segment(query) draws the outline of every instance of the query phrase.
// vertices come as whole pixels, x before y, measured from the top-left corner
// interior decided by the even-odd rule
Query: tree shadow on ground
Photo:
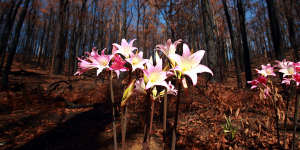
[[[98,141],[99,137],[99,133],[104,131],[105,127],[112,121],[111,112],[106,105],[100,105],[89,111],[79,114],[76,116],[59,125],[55,128],[39,136],[22,146],[16,149],[21,150],[36,150],[34,149],[43,150],[81,150],[86,149],[93,150],[98,149],[102,147]]]

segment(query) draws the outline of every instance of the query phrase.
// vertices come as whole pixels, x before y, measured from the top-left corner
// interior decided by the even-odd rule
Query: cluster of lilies
[[[200,73],[207,72],[213,75],[213,73],[207,66],[200,64],[205,52],[204,50],[200,50],[193,53],[190,49],[187,44],[183,43],[182,48],[182,56],[176,53],[177,46],[182,43],[182,40],[178,40],[173,43],[170,39],[163,45],[157,45],[154,57],[149,59],[143,58],[143,52],[138,50],[132,43],[136,40],[132,40],[128,43],[125,39],[122,38],[121,45],[114,42],[111,54],[106,54],[106,49],[103,49],[99,55],[97,48],[93,48],[91,53],[87,52],[87,56],[83,58],[78,58],[78,69],[75,75],[80,75],[91,69],[96,69],[98,75],[105,70],[110,70],[112,75],[114,72],[119,77],[120,72],[127,72],[129,76],[129,81],[127,88],[125,89],[121,103],[121,106],[126,108],[126,103],[132,93],[135,91],[149,96],[152,103],[151,113],[153,113],[153,101],[167,94],[176,95],[179,97],[180,94],[181,84],[186,90],[187,86],[187,82],[185,77],[189,77],[193,85],[197,85],[197,74]],[[143,77],[136,79],[131,79],[131,73],[139,70],[143,72]],[[166,56],[167,60],[163,66],[163,59],[159,56],[158,51],[162,52]],[[178,85],[177,90],[171,82],[172,78],[177,80]],[[151,115],[150,127],[146,127],[151,131],[147,135],[151,134],[153,115]],[[122,149],[124,148],[123,135],[125,140],[126,130],[122,134]],[[117,149],[116,142],[115,140],[115,149]],[[177,124],[177,117],[175,120],[175,124]],[[122,116],[126,118],[126,114]],[[147,140],[143,141],[147,143]],[[176,137],[175,142],[176,144]]]
[[[144,59],[142,50],[139,52],[137,48],[133,46],[134,39],[128,43],[125,39],[122,39],[121,45],[114,43],[112,53],[111,55],[105,53],[106,49],[102,49],[100,56],[97,49],[93,48],[91,53],[87,52],[88,57],[83,58],[85,59],[78,58],[79,61],[78,66],[78,70],[74,75],[80,75],[85,72],[91,69],[97,69],[97,76],[105,69],[111,70],[115,72],[119,76],[120,72],[130,71],[133,72],[138,69],[142,70],[144,74],[144,78],[141,78],[135,82],[136,87],[136,91],[144,93],[144,90],[147,90],[156,86],[161,86],[167,88],[168,93],[176,95],[177,91],[171,83],[172,82],[167,83],[166,80],[169,77],[174,75],[180,77],[182,74],[188,76],[192,81],[193,85],[197,85],[197,73],[207,72],[213,74],[211,70],[207,67],[200,64],[205,52],[204,50],[200,50],[192,54],[187,44],[183,43],[183,52],[182,56],[175,53],[176,47],[182,40],[175,41],[173,44],[170,39],[169,39],[165,45],[157,45],[157,50],[159,50],[165,54],[171,63],[171,69],[167,70],[168,67],[163,68],[162,60],[156,51],[155,56],[155,65],[153,58],[148,59]],[[126,63],[130,63],[131,68],[124,67]]]
[[[260,70],[256,69],[257,73],[261,75],[256,79],[251,81],[248,81],[249,84],[251,84],[251,89],[254,89],[260,87],[260,88],[264,88],[264,98],[266,98],[271,95],[269,94],[270,88],[267,86],[268,76],[276,76],[274,69],[278,69],[278,73],[279,72],[283,74],[283,77],[281,83],[287,85],[287,86],[291,85],[291,82],[295,82],[296,86],[299,86],[300,84],[300,61],[298,62],[294,62],[288,61],[285,59],[281,61],[276,61],[277,64],[273,66],[270,64],[260,66],[263,68]]]
[[[277,141],[279,146],[281,145],[280,142],[279,118],[285,118],[284,121],[284,139],[286,139],[287,113],[289,110],[289,102],[296,96],[295,106],[294,119],[294,127],[292,144],[292,148],[295,149],[295,136],[297,125],[297,117],[299,105],[300,97],[299,93],[300,81],[300,62],[294,62],[288,61],[285,59],[281,61],[275,61],[276,63],[273,67],[271,64],[263,65],[261,70],[256,69],[257,73],[260,75],[257,79],[247,82],[251,85],[251,89],[259,89],[260,93],[260,99],[268,99],[272,106],[274,111],[277,131]],[[279,93],[279,89],[272,81],[273,77],[276,77],[274,70],[280,72],[281,76],[282,74],[281,80],[281,84],[285,85],[283,90],[289,90],[287,98],[285,102],[283,102],[283,96]],[[280,110],[280,105],[285,103],[286,107],[285,112]],[[284,140],[284,146],[286,146],[286,140]],[[280,117],[282,113],[284,117]]]

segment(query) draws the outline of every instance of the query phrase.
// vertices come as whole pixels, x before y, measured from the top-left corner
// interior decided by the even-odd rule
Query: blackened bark
[[[122,31],[122,38],[126,38],[127,34],[127,0],[123,0],[123,7],[122,5],[123,9],[123,16]]]
[[[56,51],[54,57],[54,62],[52,68],[52,73],[57,74],[61,74],[64,68],[64,58],[66,46],[66,36],[64,24],[65,18],[65,14],[68,4],[68,0],[62,0],[60,1],[59,16],[59,22],[56,33],[57,35],[56,39],[57,38],[54,50]]]
[[[137,45],[138,49],[140,44],[139,33],[139,29],[140,15],[140,0],[136,0],[137,2],[137,18],[136,31]]]
[[[51,38],[51,30],[53,27],[52,23],[53,21],[53,10],[54,9],[50,8],[50,13],[48,24],[47,34],[45,42],[46,42],[45,45],[45,51],[44,49],[45,55],[49,54],[47,55],[50,56],[50,52],[48,52],[48,50],[52,44],[49,43],[51,42],[53,38]],[[42,63],[41,63],[44,67],[45,65],[45,64],[49,62],[48,58],[46,57],[44,57],[44,59]]]
[[[15,1],[13,1],[15,0],[11,1],[11,7],[7,16],[7,21],[5,25],[3,30],[3,34],[1,35],[0,44],[0,57],[1,55],[0,70],[1,70],[3,65],[4,65],[5,56],[6,50],[12,29],[14,24],[18,9],[20,6],[22,2],[23,1],[18,1],[15,8],[14,9]]]
[[[232,50],[233,48],[233,54],[234,59],[235,71],[237,79],[237,87],[241,88],[242,86],[240,71],[240,63],[239,58],[238,51],[236,43],[234,36],[233,28],[232,26],[231,17],[230,17],[227,5],[226,0],[222,0],[224,6],[224,10],[227,22],[230,35]]]
[[[294,50],[295,62],[299,61],[300,59],[300,55],[298,47],[296,40],[295,27],[294,17],[295,15],[293,14],[294,10],[294,0],[290,0],[290,2],[288,5],[288,0],[284,0],[283,3],[284,1],[284,5],[285,15],[287,20],[289,36],[289,39]],[[289,6],[291,7],[288,7]]]
[[[37,64],[40,65],[40,61],[43,53],[44,46],[44,42],[46,35],[47,21],[45,21],[44,24],[42,37],[40,42],[40,46],[38,54]]]
[[[15,36],[12,42],[12,43],[9,48],[9,52],[5,68],[4,68],[2,80],[2,86],[5,90],[8,86],[8,76],[10,71],[14,56],[16,52],[16,49],[18,45],[19,37],[20,33],[25,17],[27,13],[28,6],[30,2],[30,0],[26,0],[24,4],[24,6],[21,13],[18,21],[16,25]]]
[[[83,23],[86,11],[86,6],[87,0],[82,0],[82,4],[80,12],[79,19],[78,31],[76,31],[75,41],[74,44],[76,48],[75,53],[75,54],[76,59],[79,55],[79,50],[81,46],[81,41],[83,40],[81,40],[83,33]],[[74,59],[74,71],[76,71],[77,65],[76,61],[78,60]]]
[[[202,8],[202,12],[205,34],[205,39],[208,55],[208,66],[213,70],[215,77],[214,75],[214,80],[219,81],[220,81],[220,71],[217,61],[217,54],[219,50],[218,49],[216,45],[217,45],[215,41],[217,40],[215,35],[214,32],[215,24],[214,26],[213,18],[209,12],[211,12],[210,1],[206,0],[202,0],[201,3]]]
[[[71,76],[74,72],[75,70],[73,69],[77,69],[75,67],[75,61],[76,57],[75,56],[76,50],[75,46],[77,46],[73,43],[75,43],[76,36],[75,38],[76,28],[76,24],[74,25],[73,26],[71,37],[71,42],[69,50],[69,76]]]
[[[247,35],[245,21],[245,12],[243,6],[243,4],[241,0],[237,0],[237,5],[239,14],[240,26],[241,33],[242,37],[242,41],[244,50],[243,56],[244,60],[245,72],[246,81],[251,81],[252,80],[251,69],[250,58],[249,49],[247,41]],[[250,85],[246,82],[246,86],[248,86],[249,88]]]
[[[273,0],[266,0],[267,4],[269,18],[270,20],[270,24],[272,39],[275,52],[276,59],[281,60],[282,60],[284,56],[283,49],[283,40],[282,36],[280,32],[280,28],[278,19],[276,2]]]
[[[26,42],[24,50],[23,59],[24,62],[29,62],[33,52],[32,49],[33,49],[33,45],[32,47],[34,40],[34,29],[36,22],[35,23],[36,16],[36,12],[32,6],[31,9],[29,11],[29,17],[26,32],[27,35]]]

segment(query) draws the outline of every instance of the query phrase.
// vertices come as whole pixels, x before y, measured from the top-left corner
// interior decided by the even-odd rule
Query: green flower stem
[[[117,138],[116,129],[116,125],[115,120],[116,122],[115,113],[115,106],[114,97],[113,86],[112,82],[113,76],[113,71],[111,71],[110,74],[110,90],[112,105],[112,109],[113,125],[113,134],[114,138],[113,136],[114,140],[114,150],[117,150],[118,148]]]
[[[167,137],[166,125],[167,119],[167,92],[166,92],[165,92],[164,96],[164,100],[163,113],[163,133],[164,145],[164,147],[167,141],[166,139]],[[165,90],[165,91],[167,91],[166,87]]]
[[[126,103],[122,110],[121,109],[122,113],[121,111],[121,116],[122,132],[122,150],[125,150],[126,148],[126,139],[127,123],[127,103]],[[131,76],[132,72],[132,69],[129,69],[129,74],[128,85],[130,84],[132,75]]]
[[[150,93],[148,90],[147,94],[146,99],[147,97],[146,102],[146,106],[145,110],[146,110],[145,114],[145,118],[144,131],[143,147],[143,150],[148,150],[149,148],[149,144],[147,138],[148,138],[149,124],[149,112],[150,114],[149,107],[151,99]]]
[[[178,87],[178,91],[176,105],[176,111],[174,124],[172,134],[172,145],[171,150],[175,150],[176,142],[176,131],[178,119],[179,108],[180,100],[180,95],[182,86],[181,79],[178,79],[177,83]]]
[[[122,129],[121,127],[122,133],[121,133],[122,135],[122,150],[125,150],[126,148],[126,125],[127,121],[126,117],[127,113],[127,104],[122,108],[121,113],[121,121]]]
[[[288,97],[286,101],[286,108],[285,112],[284,127],[284,136],[283,134],[284,143],[283,145],[285,148],[286,142],[285,138],[286,140],[287,125],[288,111],[290,103],[294,97],[296,92],[295,89],[296,89],[295,86],[295,82],[292,82],[290,86],[289,87],[289,93]]]
[[[153,119],[154,113],[154,106],[155,104],[153,99],[151,98],[150,97],[151,103],[151,108],[150,123],[149,128],[148,139],[148,143],[150,143],[150,140],[152,132]]]
[[[293,125],[294,129],[293,134],[292,149],[293,150],[295,150],[296,140],[297,123],[298,119],[298,116],[299,106],[300,108],[299,103],[300,99],[300,95],[299,93],[300,93],[299,89],[297,89],[298,94],[297,95],[295,105],[294,121]]]

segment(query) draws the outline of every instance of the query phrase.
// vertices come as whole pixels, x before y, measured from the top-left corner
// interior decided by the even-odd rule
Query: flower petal
[[[210,73],[212,76],[213,74],[212,70],[208,68],[208,67],[204,65],[198,64],[195,70],[197,73],[201,73],[206,72]]]
[[[191,55],[192,59],[193,59],[198,63],[200,63],[205,53],[205,51],[204,50],[200,50],[196,52]]]
[[[182,56],[185,57],[190,56],[191,55],[190,50],[187,44],[184,43],[183,46],[183,52]]]
[[[129,42],[129,46],[132,46],[134,41],[137,39],[134,39]]]
[[[127,43],[126,39],[122,39],[121,42],[121,46],[128,46],[128,41]]]
[[[194,86],[197,84],[197,73],[192,71],[188,71],[190,72],[185,72],[185,75],[189,77],[191,79]]]

